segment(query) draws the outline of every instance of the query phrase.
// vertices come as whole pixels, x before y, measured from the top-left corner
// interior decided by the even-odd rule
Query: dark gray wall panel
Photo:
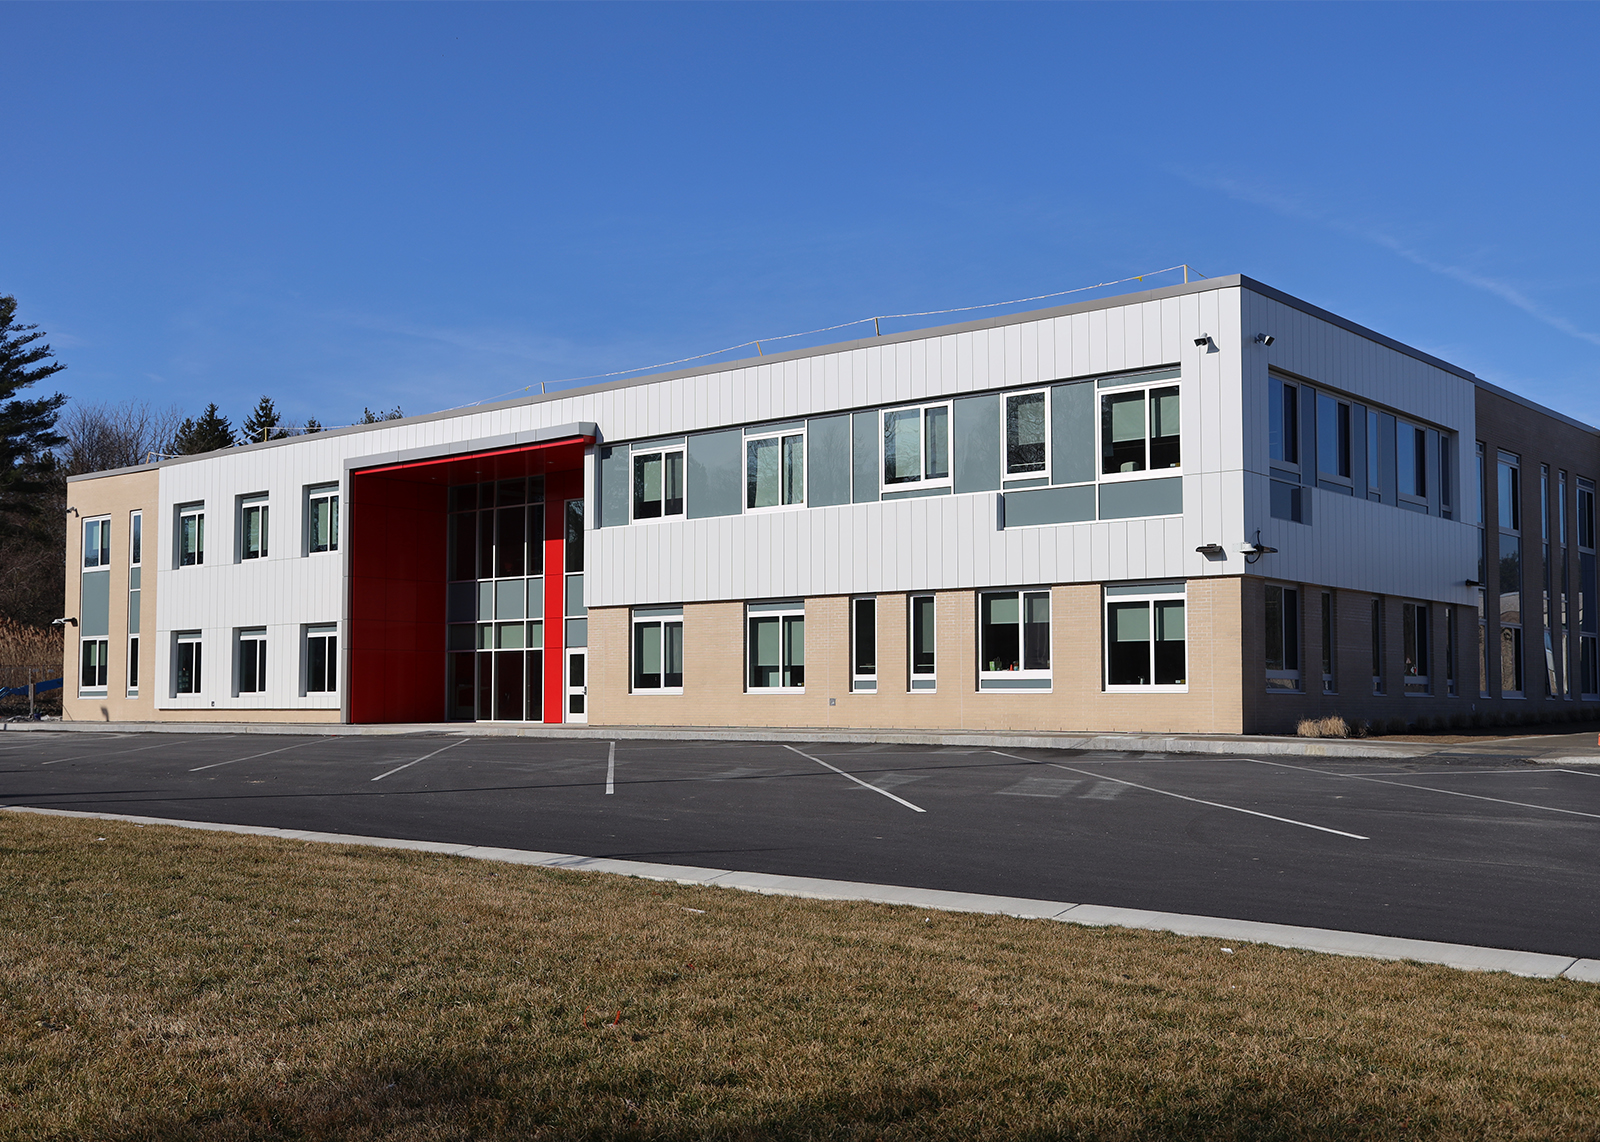
[[[107,637],[109,630],[109,593],[110,571],[85,572],[81,577],[81,605],[79,635],[87,637]]]
[[[596,526],[603,527],[626,525],[629,521],[629,449],[625,446],[602,446],[599,451],[599,517]]]
[[[994,393],[954,400],[953,405],[953,484],[956,493],[998,490],[1000,486],[1001,440],[999,396]]]
[[[687,446],[687,514],[690,519],[740,514],[742,505],[743,433],[741,429],[735,429],[689,436]]]
[[[879,415],[876,411],[856,412],[853,419],[853,502],[875,502],[880,498],[878,434]]]
[[[1182,479],[1175,478],[1144,480],[1100,485],[1099,516],[1101,520],[1181,514],[1183,508]]]
[[[1093,481],[1096,469],[1095,440],[1095,385],[1088,382],[1055,386],[1052,393],[1052,482],[1059,484]]]
[[[844,415],[811,419],[807,423],[808,473],[807,504],[813,508],[851,503],[851,446],[849,416]]]
[[[1096,518],[1095,489],[1092,485],[1066,488],[1043,488],[1005,493],[1005,526],[1011,527],[1092,521]]]

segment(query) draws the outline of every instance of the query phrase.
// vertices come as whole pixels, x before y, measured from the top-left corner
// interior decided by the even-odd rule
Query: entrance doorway
[[[586,688],[586,648],[567,649],[566,694],[566,706],[565,721],[571,723],[587,723]]]

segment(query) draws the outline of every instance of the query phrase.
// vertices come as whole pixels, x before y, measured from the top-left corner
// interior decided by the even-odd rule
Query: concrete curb
[[[153,722],[146,723],[18,722],[2,724],[8,732],[243,734],[346,736],[380,736],[428,734],[594,740],[616,740],[871,743],[999,748],[1075,749],[1098,752],[1179,753],[1234,757],[1244,753],[1260,755],[1368,759],[1406,759],[1441,752],[1439,747],[1416,744],[1378,745],[1343,740],[1264,737],[1216,737],[1127,733],[1089,735],[953,731],[865,730],[763,727],[591,727],[458,724],[227,723]]]
[[[1438,964],[1465,970],[1498,971],[1528,977],[1600,983],[1600,960],[1223,918],[864,883],[591,857],[535,851],[311,831],[16,806],[0,806],[8,812],[164,826],[319,843],[389,848],[547,868],[610,873],[639,878],[821,900],[865,902],[939,910],[1055,920],[1090,926],[1113,926],[1276,946],[1337,955]]]

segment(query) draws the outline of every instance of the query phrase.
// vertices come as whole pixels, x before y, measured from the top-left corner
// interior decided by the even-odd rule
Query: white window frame
[[[1186,583],[1134,585],[1104,587],[1102,601],[1102,649],[1103,689],[1109,693],[1186,693],[1189,688],[1187,680],[1187,623],[1188,615]],[[1147,609],[1150,679],[1148,683],[1112,683],[1111,651],[1113,629],[1112,606],[1145,604]],[[1156,655],[1157,642],[1164,641],[1156,638],[1156,621],[1157,604],[1175,602],[1183,604],[1184,680],[1176,683],[1156,683]]]
[[[1268,426],[1267,452],[1269,468],[1277,468],[1284,471],[1298,473],[1302,470],[1301,453],[1301,428],[1303,417],[1303,399],[1302,386],[1295,380],[1273,373],[1269,373]],[[1273,396],[1287,390],[1292,390],[1294,400],[1293,425],[1285,436],[1283,423],[1273,424]],[[1274,430],[1278,431],[1294,455],[1294,459],[1284,459],[1271,456],[1271,435]],[[1279,411],[1280,419],[1284,405],[1280,400]]]
[[[1273,592],[1279,592],[1279,605],[1283,623],[1278,633],[1283,652],[1283,667],[1271,667],[1270,642],[1264,640],[1262,647],[1267,693],[1304,694],[1304,644],[1302,614],[1303,589],[1296,583],[1270,582],[1265,585],[1263,599],[1263,635],[1270,635],[1267,611]],[[1292,633],[1294,648],[1294,667],[1289,667],[1289,637]],[[1293,593],[1293,604],[1289,605],[1284,593]]]
[[[849,648],[850,690],[856,693],[875,693],[879,687],[878,657],[881,644],[878,628],[878,609],[876,596],[856,596],[849,599],[849,612],[850,634]],[[871,624],[872,662],[870,671],[859,671],[860,664],[863,611],[870,612],[868,618]]]
[[[881,409],[879,419],[880,484],[884,492],[945,487],[952,486],[953,455],[952,440],[953,411],[950,401],[903,405]],[[890,457],[887,436],[890,416],[902,416],[914,412],[917,416],[918,475],[911,477],[898,477],[891,482],[887,471]],[[930,474],[927,429],[929,411],[944,411],[945,431],[945,473],[941,476]],[[1048,442],[1048,423],[1046,434]]]
[[[682,671],[678,672],[678,685],[668,685],[667,657],[670,628],[676,628],[680,656],[684,652],[682,607],[642,607],[632,611],[630,627],[630,693],[644,695],[679,695],[684,692]],[[661,684],[651,687],[643,681],[645,676],[641,668],[641,650],[653,627],[658,669],[656,674]]]
[[[270,514],[267,494],[254,494],[239,497],[237,513],[237,543],[236,562],[267,559],[270,552]],[[260,512],[260,550],[254,554],[249,553],[249,517],[252,512]]]
[[[1035,693],[1049,694],[1053,687],[1053,658],[1051,641],[1054,635],[1052,590],[1046,587],[1005,590],[982,590],[977,593],[977,620],[978,687],[981,692]],[[1018,660],[1016,669],[990,669],[984,658],[984,614],[989,600],[1008,596],[1016,600],[1018,607],[1017,630]],[[1046,647],[1047,665],[1042,668],[1027,668],[1026,611],[1029,601],[1041,597],[1046,601]]]
[[[806,649],[804,645],[806,612],[803,600],[792,603],[754,603],[746,605],[745,622],[745,692],[759,694],[799,694],[805,692]],[[779,686],[758,686],[755,677],[755,622],[775,619],[779,621],[779,657],[778,670]],[[801,621],[801,661],[797,664],[787,660],[791,622],[796,619]],[[786,673],[791,674],[797,665],[802,673],[800,685],[784,685],[782,681]]]
[[[1001,394],[1001,441],[1000,456],[1002,480],[1050,479],[1053,456],[1051,448],[1051,389],[1047,387],[1005,392]],[[1011,401],[1039,395],[1043,398],[1043,431],[1044,458],[1041,468],[1013,472],[1009,456],[1009,412]]]
[[[770,430],[747,431],[743,439],[744,456],[741,471],[741,504],[745,514],[754,514],[802,509],[806,506],[808,454],[806,425],[803,421],[789,427]],[[765,506],[751,506],[750,475],[751,447],[756,444],[774,439],[778,441],[779,503]],[[799,499],[789,502],[782,502],[785,491],[784,462],[784,442],[797,436],[800,440],[801,468],[799,479]]]
[[[1106,384],[1097,388],[1097,406],[1095,411],[1096,453],[1096,478],[1101,484],[1178,477],[1183,476],[1182,460],[1186,450],[1183,444],[1183,398],[1184,390],[1181,376],[1152,381],[1148,376],[1127,378],[1126,383]],[[1105,467],[1105,413],[1107,399],[1126,395],[1141,391],[1144,411],[1144,444],[1145,466],[1142,470],[1127,472],[1106,472]],[[1151,468],[1153,446],[1151,393],[1157,390],[1176,389],[1179,406],[1179,465],[1174,467]]]
[[[1355,406],[1351,400],[1329,390],[1318,389],[1313,392],[1316,410],[1316,464],[1318,480],[1351,486],[1353,492],[1356,478],[1354,460],[1354,429]],[[1323,417],[1324,401],[1332,404],[1335,417],[1341,407],[1346,410],[1346,428],[1342,458],[1350,472],[1344,473],[1323,468]],[[1335,423],[1334,432],[1335,451],[1339,445],[1337,427]]]
[[[87,636],[79,638],[80,646],[78,658],[78,693],[80,697],[105,697],[108,693],[109,663],[109,638],[105,636]],[[85,685],[84,673],[93,668],[97,674],[97,679]],[[98,651],[98,662],[92,665],[87,661],[92,647]]]
[[[176,525],[174,537],[174,565],[175,569],[193,566],[203,566],[205,554],[205,506],[203,502],[181,505],[175,509]],[[191,519],[195,521],[195,545],[194,558],[186,563],[185,558],[185,524]]]
[[[204,673],[203,656],[203,637],[200,631],[184,631],[173,633],[173,653],[171,671],[171,686],[174,697],[196,697],[203,694]],[[186,690],[179,689],[182,648],[186,646],[193,646],[192,659],[194,666],[191,688]]]
[[[235,636],[234,671],[234,696],[263,694],[267,692],[267,630],[263,627],[236,629]],[[246,671],[245,658],[247,654],[254,655],[255,687],[247,690],[244,685]]]
[[[931,694],[937,692],[938,641],[937,598],[934,594],[909,594],[907,601],[907,651],[908,691],[918,694]],[[916,621],[918,604],[925,601],[932,615],[931,632],[932,641],[933,669],[918,673],[916,660],[917,642]]]
[[[307,624],[302,629],[301,640],[302,682],[302,696],[338,693],[338,679],[340,672],[338,644],[339,640],[337,624]],[[318,689],[313,687],[311,650],[313,640],[330,640],[331,644],[324,648],[324,687]]]
[[[83,547],[81,553],[84,571],[93,571],[109,567],[112,561],[110,548],[111,532],[111,516],[102,516],[85,519],[82,526]],[[91,531],[95,535],[94,550],[96,562],[89,563]]]
[[[142,567],[142,548],[143,544],[142,527],[142,510],[136,510],[129,513],[129,567]]]
[[[337,553],[339,546],[341,521],[340,508],[341,491],[338,482],[306,486],[304,497],[304,552],[306,556]],[[328,502],[330,516],[329,539],[325,547],[317,544],[316,518],[316,505],[321,502]]]
[[[1395,493],[1398,501],[1427,507],[1428,501],[1427,426],[1400,416],[1396,416]],[[1419,450],[1410,469],[1413,479],[1419,471],[1422,475],[1423,485],[1420,494],[1402,491],[1404,464],[1400,442],[1403,433],[1411,432],[1411,439]]]
[[[687,498],[687,465],[685,444],[656,447],[649,446],[630,455],[628,494],[630,521],[648,523],[662,520],[686,518]],[[661,463],[661,511],[655,515],[639,515],[639,464],[653,459]],[[666,488],[668,457],[677,457],[680,485],[677,510],[669,512]]]
[[[140,688],[139,667],[139,658],[140,634],[128,634],[127,642],[126,697],[138,697]]]

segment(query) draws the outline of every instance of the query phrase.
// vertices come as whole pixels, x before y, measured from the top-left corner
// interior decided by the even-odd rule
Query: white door
[[[566,694],[565,721],[569,723],[587,723],[586,692],[586,648],[567,649]]]

